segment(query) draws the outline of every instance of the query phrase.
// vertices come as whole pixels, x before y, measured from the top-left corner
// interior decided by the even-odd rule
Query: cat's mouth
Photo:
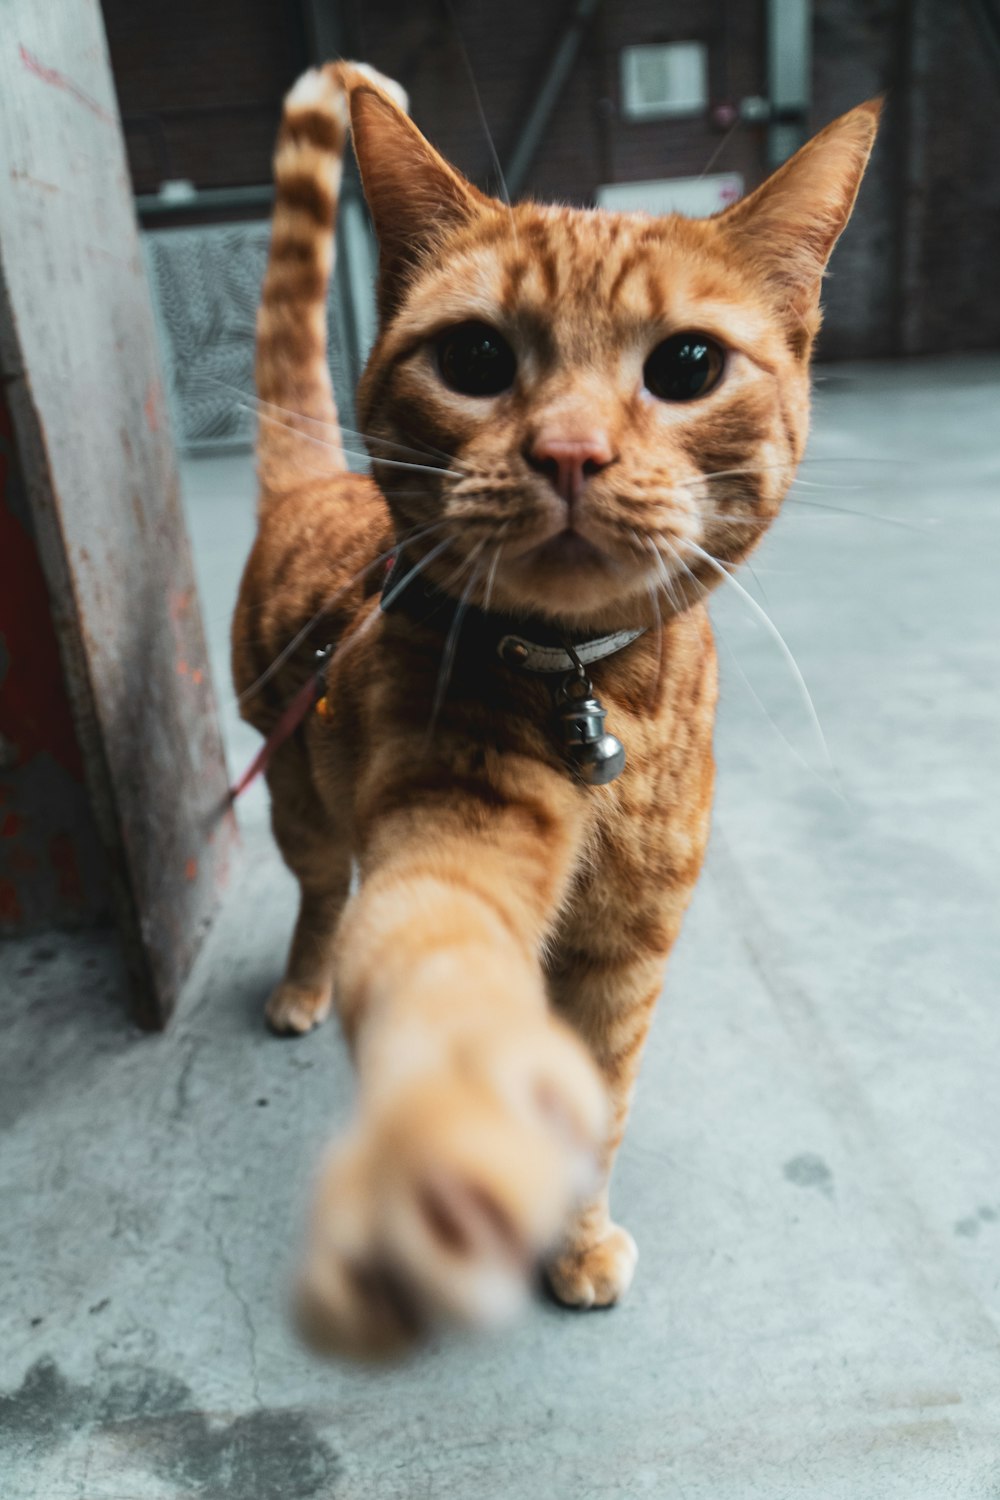
[[[607,566],[612,562],[609,556],[587,537],[573,527],[567,527],[562,530],[531,546],[522,553],[517,561],[531,566],[562,571]]]

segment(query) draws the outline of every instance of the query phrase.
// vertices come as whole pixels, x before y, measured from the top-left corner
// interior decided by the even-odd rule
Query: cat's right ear
[[[354,147],[364,190],[380,247],[379,308],[384,315],[396,307],[406,280],[444,228],[461,226],[491,206],[490,201],[457,172],[427,141],[405,113],[382,91],[362,83],[351,89],[351,110]]]

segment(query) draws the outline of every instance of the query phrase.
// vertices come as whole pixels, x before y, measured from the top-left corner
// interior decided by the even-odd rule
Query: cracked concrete
[[[260,1380],[257,1350],[257,1334],[252,1307],[240,1286],[233,1260],[228,1250],[225,1236],[217,1224],[220,1208],[224,1207],[224,1200],[214,1197],[209,1200],[209,1210],[206,1220],[206,1226],[213,1239],[226,1288],[236,1305],[246,1328],[251,1388],[254,1406],[259,1406],[261,1401]],[[209,1169],[200,1135],[196,1138],[199,1158],[207,1177]],[[195,1045],[190,1049],[187,1067],[188,1072],[199,1049]]]
[[[616,1181],[616,1205],[643,1252],[631,1299],[609,1316],[572,1316],[541,1300],[515,1329],[494,1340],[442,1344],[396,1371],[362,1371],[317,1363],[295,1343],[286,1296],[311,1175],[324,1142],[351,1110],[351,1070],[333,1027],[294,1043],[268,1037],[260,1016],[290,933],[294,892],[270,845],[260,790],[244,806],[242,866],[167,1037],[141,1036],[124,1017],[123,977],[110,936],[94,933],[0,945],[0,1494],[7,1500],[468,1500],[593,1500],[650,1495],[700,1500],[981,1500],[1000,1491],[1000,973],[996,538],[1000,524],[999,360],[984,358],[822,371],[815,436],[800,488],[743,582],[762,597],[801,665],[838,772],[834,785],[796,685],[773,641],[735,595],[715,602],[723,648],[719,799],[710,859],[672,968]],[[187,501],[232,764],[249,759],[257,740],[236,717],[225,672],[225,624],[253,522],[250,460],[230,457],[186,466]]]

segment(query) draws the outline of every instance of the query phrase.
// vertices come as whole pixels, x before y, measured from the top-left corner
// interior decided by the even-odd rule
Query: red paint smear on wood
[[[193,597],[193,589],[186,589],[182,591],[173,591],[170,602],[170,612],[172,620],[177,622],[186,616],[190,608]]]
[[[20,924],[24,918],[18,899],[16,890],[12,882],[0,877],[0,922]]]
[[[48,591],[34,540],[6,503],[13,443],[9,414],[0,395],[0,632],[7,655],[7,673],[0,685],[0,734],[16,748],[18,764],[24,764],[42,751],[48,751],[69,775],[79,782],[83,781],[83,764],[66,695],[61,662],[51,614]]]
[[[117,124],[114,116],[95,99],[59,70],[44,64],[21,43],[19,49],[21,60],[26,69],[48,85],[70,96],[107,124]]]
[[[154,381],[149,384],[144,403],[144,409],[147,426],[151,433],[157,433],[160,428],[160,391],[158,383]]]
[[[188,882],[192,882],[196,879],[198,871],[198,864],[196,859],[190,857],[185,864],[184,873],[185,878]]]
[[[79,907],[83,905],[84,893],[75,847],[71,837],[65,833],[53,835],[50,841],[49,848],[50,861],[57,878],[59,896],[61,900],[71,907]]]

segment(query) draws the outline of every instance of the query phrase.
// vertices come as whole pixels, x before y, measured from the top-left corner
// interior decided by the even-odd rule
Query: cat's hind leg
[[[272,798],[272,827],[283,858],[299,883],[299,908],[284,975],[266,1003],[266,1019],[273,1032],[286,1035],[305,1034],[328,1016],[333,994],[336,930],[351,887],[351,853],[346,835],[324,807],[314,789],[304,751],[295,743],[282,746],[267,775]]]

